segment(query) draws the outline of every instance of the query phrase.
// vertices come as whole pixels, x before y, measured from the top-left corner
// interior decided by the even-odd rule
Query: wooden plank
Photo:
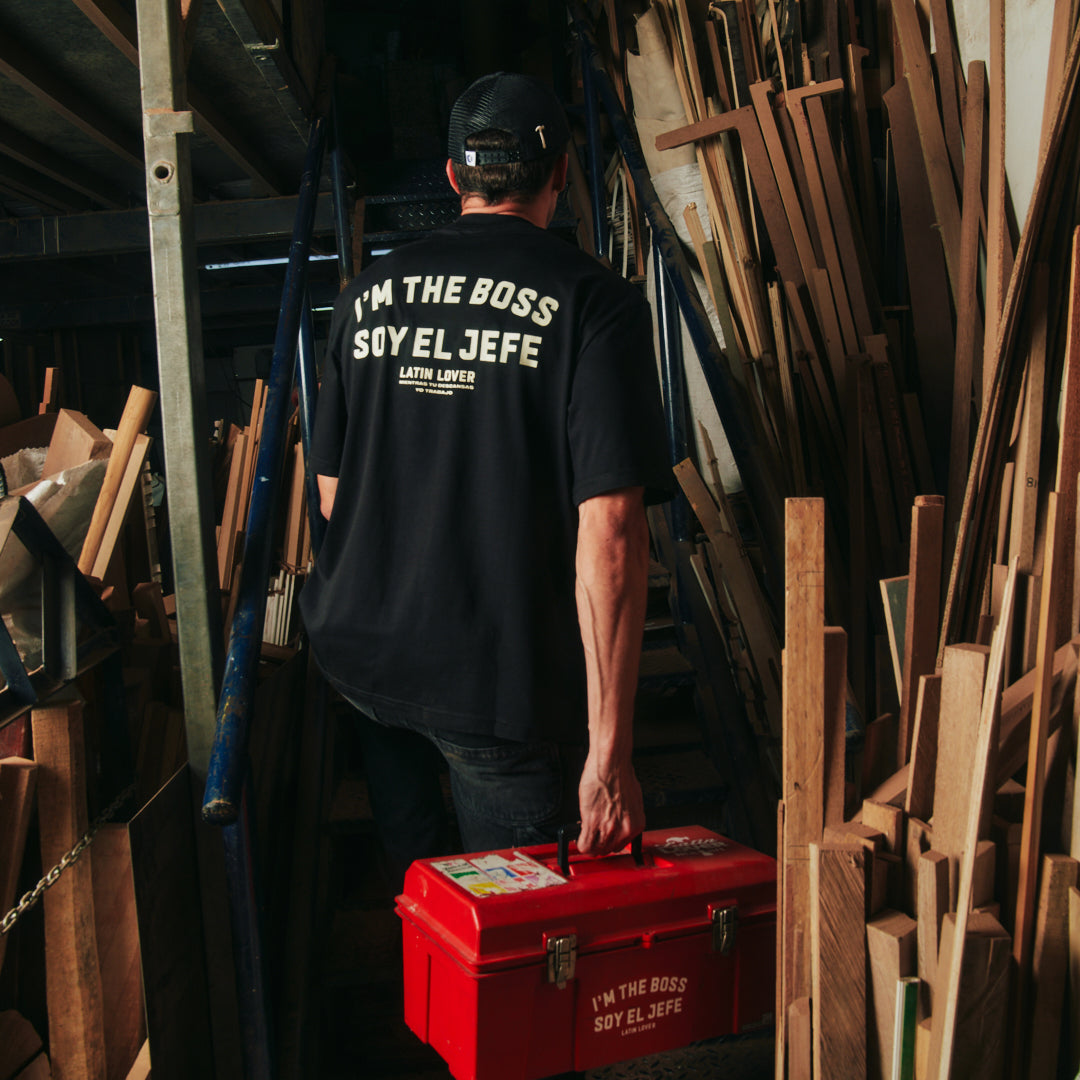
[[[1034,1078],[1058,1076],[1058,1052],[1065,1001],[1069,943],[1069,892],[1077,886],[1078,861],[1064,855],[1044,855],[1033,951],[1031,973],[1033,1006],[1030,1020],[1023,1025],[1028,1042],[1026,1077]],[[1080,1015],[1074,1002],[1073,1017]]]
[[[997,346],[1007,286],[1006,251],[1007,238],[1005,152],[1006,103],[1005,98],[1005,0],[990,0],[988,7],[989,39],[988,73],[989,97],[989,121],[987,129],[987,154],[988,162],[986,224],[986,261],[984,303],[985,318],[983,351],[986,358],[992,356]],[[988,398],[993,376],[991,365],[985,364],[983,371],[983,401]]]
[[[887,335],[869,335],[864,342],[872,358],[871,365],[878,399],[893,485],[897,516],[905,543],[910,539],[910,512],[917,493],[912,456],[909,450],[904,418],[890,354]]]
[[[824,684],[826,709],[824,732],[824,809],[823,824],[828,825],[839,825],[844,819],[846,764],[847,647],[847,633],[841,628],[826,626],[824,648],[825,677]]]
[[[193,805],[187,768],[178,771],[131,821],[129,828],[150,1045],[153,1056],[153,1080],[184,1080],[215,1075],[213,1059],[198,884]]]
[[[813,984],[812,1003],[815,1076],[851,1080],[867,1076],[866,1035],[866,952],[864,924],[867,894],[868,857],[862,848],[812,844],[810,866],[811,893]]]
[[[103,482],[77,564],[81,572],[88,573],[92,570],[107,527],[128,460],[134,446],[137,435],[144,430],[157,400],[156,392],[133,386],[126,402]]]
[[[106,1080],[103,1002],[96,944],[90,853],[84,853],[44,895],[47,1001],[49,1025],[49,1057],[58,1075],[74,1080]],[[33,710],[31,720],[35,760],[38,765],[38,803],[42,864],[46,868],[54,866],[87,830],[86,772],[82,702],[77,695],[67,694]]]
[[[951,414],[955,342],[949,298],[949,266],[942,248],[943,237],[921,148],[909,82],[902,79],[882,97],[888,113],[890,135],[894,148],[897,192],[903,226],[904,250],[923,409],[936,476],[944,478],[949,447],[948,427]]]
[[[946,491],[947,535],[954,536],[959,519],[971,457],[971,428],[973,405],[976,413],[982,399],[980,378],[977,387],[975,379],[978,343],[983,337],[982,319],[978,296],[978,279],[980,228],[983,207],[981,187],[985,124],[986,78],[985,64],[975,60],[969,67],[968,92],[964,126],[968,165],[964,175],[960,247],[960,258],[948,479]]]
[[[931,17],[934,34],[937,63],[936,67],[941,90],[941,111],[943,131],[957,187],[962,187],[964,182],[964,146],[966,131],[962,125],[954,57],[956,49],[948,0],[930,0]],[[981,163],[981,157],[968,159]],[[967,97],[970,101],[971,90],[969,84]]]
[[[49,1060],[45,1054],[40,1054],[17,1075],[13,1080],[52,1080],[53,1075]]]
[[[149,437],[141,433],[136,436],[133,447],[120,480],[110,514],[90,574],[99,580],[104,580],[117,549],[121,534],[128,518],[134,496],[139,487],[142,472],[149,450],[151,441]]]
[[[934,783],[937,765],[939,719],[940,715],[942,676],[936,673],[932,675],[924,675],[920,680],[916,703],[912,748],[905,806],[906,813],[924,820],[929,820],[933,812]]]
[[[863,446],[868,468],[868,476],[885,567],[897,566],[900,560],[900,535],[893,505],[885,445],[877,409],[876,397],[870,365],[867,359],[860,357],[857,372],[860,408],[860,420],[863,432]]]
[[[800,931],[810,925],[813,892],[810,887],[810,844],[820,841],[824,825],[825,634],[824,613],[824,502],[819,499],[788,499],[785,503],[785,645],[782,671],[783,765],[785,896],[782,923],[784,938],[783,1003],[784,1013],[790,1002],[809,993],[811,981],[810,938]]]
[[[45,371],[43,393],[38,408],[39,415],[58,411],[58,407],[61,378],[61,369],[57,367],[47,367]],[[50,475],[46,473],[42,475]]]
[[[958,298],[956,279],[959,269],[960,211],[939,112],[933,74],[914,6],[909,0],[892,0],[891,9],[904,60],[905,80],[909,88],[914,117],[926,170],[935,217],[951,285],[954,304]]]
[[[691,461],[687,459],[675,466],[674,472],[712,546],[744,630],[761,686],[767,715],[776,716],[780,715],[781,683],[780,645],[769,615],[769,609],[741,540],[726,528],[710,492]]]
[[[781,453],[781,459],[789,464],[793,491],[798,496],[804,496],[807,491],[807,473],[803,458],[802,429],[796,398],[792,360],[789,349],[785,311],[778,283],[770,283],[768,289],[778,372],[781,386],[784,417],[782,437],[786,435],[786,453]]]
[[[222,518],[218,533],[217,547],[219,578],[219,584],[222,589],[227,589],[231,581],[233,560],[235,552],[236,534],[238,528],[239,502],[247,452],[247,432],[239,432],[233,446],[229,476]]]
[[[915,708],[921,678],[934,672],[939,621],[944,519],[944,498],[936,495],[917,496],[911,511],[911,532],[908,599],[904,636],[905,643],[898,732],[898,760],[901,765],[910,760]]]
[[[885,911],[866,924],[866,944],[870,971],[867,1034],[867,1075],[870,1080],[891,1080],[894,1049],[897,985],[898,979],[916,974],[916,921],[909,916],[899,911]]]
[[[903,670],[905,659],[905,638],[904,629],[908,604],[909,588],[909,576],[882,579],[879,583],[885,617],[885,621],[898,697],[901,693],[903,682]]]
[[[1059,493],[1059,518],[1064,536],[1075,536],[1077,524],[1077,476],[1080,469],[1080,226],[1073,232],[1064,368],[1062,379],[1060,433],[1055,490]],[[1075,635],[1080,627],[1080,582],[1076,574],[1076,556],[1073,544],[1066,544],[1062,550],[1059,570],[1062,596],[1068,597],[1071,603],[1063,601],[1060,606],[1056,641],[1060,643]]]
[[[27,1019],[14,1009],[10,1009],[0,1012],[0,1077],[4,1080],[14,1076],[41,1052],[43,1044],[41,1038]]]
[[[150,1045],[147,1039],[143,1044],[136,1059],[127,1075],[126,1080],[150,1080],[151,1074],[151,1066]]]
[[[37,767],[33,761],[17,756],[0,759],[0,912],[5,914],[14,906],[22,867],[30,821],[33,814]],[[8,935],[0,935],[0,970],[2,968]]]
[[[1036,518],[1040,497],[1039,475],[1045,401],[1049,292],[1049,266],[1041,262],[1034,267],[1031,286],[1030,302],[1032,313],[1029,325],[1030,339],[1025,373],[1021,423],[1015,454],[1009,554],[1018,556],[1020,573],[1035,574]]]
[[[62,409],[57,414],[56,422],[42,469],[42,477],[47,477],[89,461],[108,457],[112,449],[112,441],[83,414],[74,410]]]
[[[926,1014],[933,1014],[935,1006],[935,992],[938,987],[938,963],[941,927],[949,906],[949,861],[947,856],[940,852],[931,850],[923,853],[919,858],[917,876],[917,922],[918,974],[924,985],[924,1004]]]
[[[1055,631],[1057,627],[1057,565],[1064,539],[1057,520],[1058,493],[1051,492],[1047,509],[1046,540],[1039,622],[1035,683],[1029,737],[1024,816],[1020,855],[1020,873],[1013,936],[1013,954],[1020,976],[1014,997],[1012,1058],[1014,1075],[1018,1075],[1021,1063],[1027,992],[1026,972],[1030,963],[1036,904],[1036,886],[1045,783],[1046,746],[1048,735]]]
[[[957,986],[956,1029],[951,1074],[956,1077],[973,1077],[1001,1080],[1005,1065],[1004,1037],[1010,977],[1010,936],[990,914],[973,911],[967,920],[963,950],[957,948],[957,931],[960,915],[948,914],[943,923],[939,971],[950,970],[959,953],[962,965]],[[933,1072],[935,1047],[932,1031],[931,1056],[931,1076],[944,1074]]]
[[[1080,1002],[1080,889],[1072,887],[1069,891],[1069,942],[1068,946],[1069,984],[1071,999],[1074,1003]],[[1071,1026],[1070,1052],[1071,1050],[1070,1069],[1080,1072],[1080,1023],[1074,1015]]]
[[[94,839],[92,867],[94,910],[105,1024],[104,1033],[108,1080],[124,1080],[146,1037],[138,933],[129,838],[126,824],[104,824]]]
[[[960,1010],[960,996],[968,925],[979,917],[971,915],[972,869],[980,830],[982,810],[992,773],[991,758],[1000,711],[1005,640],[1011,632],[1015,592],[1016,562],[1011,565],[1003,601],[1001,615],[993,637],[975,751],[969,758],[972,787],[968,802],[968,814],[963,857],[960,868],[957,913],[954,929],[954,945],[947,953],[943,948],[939,960],[944,974],[940,981],[944,1008],[939,1006],[934,1015],[930,1056],[930,1076],[938,1080],[949,1080],[953,1068]],[[1006,949],[1005,975],[1002,981],[1007,984],[1008,962]],[[963,1075],[958,1065],[956,1076]]]
[[[950,896],[954,907],[957,894],[959,861],[963,853],[971,805],[971,765],[978,740],[981,709],[988,662],[988,649],[982,646],[956,645],[946,649],[943,667],[940,714],[948,718],[948,723],[939,725],[939,741],[934,784],[934,848],[950,858]],[[979,835],[983,835],[983,816],[979,812]]]
[[[751,98],[781,198],[802,272],[802,280],[809,284],[812,270],[817,264],[806,221],[769,98],[773,88],[771,82],[759,82],[750,87]],[[785,276],[785,280],[798,285],[797,279]]]
[[[880,267],[881,247],[878,231],[878,203],[874,178],[874,164],[870,145],[865,84],[861,62],[871,54],[869,49],[853,43],[847,45],[849,101],[856,165],[856,171],[863,228],[872,268]]]
[[[811,1017],[811,1002],[809,997],[800,997],[789,1005],[787,1017],[788,1047],[788,1080],[812,1080],[813,1045]]]
[[[853,213],[848,203],[822,101],[818,95],[806,98],[805,109],[813,139],[834,233],[856,330],[861,348],[866,349],[865,340],[884,324],[875,281],[870,271],[866,244],[858,219]]]

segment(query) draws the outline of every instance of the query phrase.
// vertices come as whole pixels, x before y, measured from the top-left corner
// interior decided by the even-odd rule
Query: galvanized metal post
[[[192,222],[190,161],[187,136],[193,131],[192,114],[186,108],[183,66],[180,60],[176,27],[177,5],[169,0],[137,0],[147,190],[164,450],[188,755],[192,771],[200,782],[205,781],[216,722],[217,690],[224,662],[217,574],[201,322]]]
[[[331,114],[331,126],[328,170],[331,186],[337,247],[340,288],[344,289],[355,273],[352,243],[352,233],[348,203],[347,184],[340,135],[339,112],[335,101]]]

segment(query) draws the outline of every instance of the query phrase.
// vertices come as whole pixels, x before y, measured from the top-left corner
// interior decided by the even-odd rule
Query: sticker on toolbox
[[[712,856],[718,855],[727,850],[730,846],[728,842],[718,837],[700,837],[694,838],[682,836],[670,836],[663,843],[651,849],[654,854],[671,857]]]
[[[471,894],[481,898],[496,895],[503,895],[546,888],[566,884],[566,880],[540,863],[520,852],[514,852],[511,860],[496,853],[469,858],[459,858],[431,863],[432,868],[446,876]]]

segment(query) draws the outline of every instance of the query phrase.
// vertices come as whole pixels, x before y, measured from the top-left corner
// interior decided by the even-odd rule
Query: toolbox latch
[[[577,949],[577,937],[573,934],[547,938],[548,970],[548,982],[557,984],[559,990],[564,989],[567,981],[574,978],[575,972]]]
[[[726,956],[734,949],[737,924],[737,909],[733,906],[720,907],[710,905],[710,911],[713,933],[713,951]]]

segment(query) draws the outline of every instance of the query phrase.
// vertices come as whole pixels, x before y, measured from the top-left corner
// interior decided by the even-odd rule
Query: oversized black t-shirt
[[[472,214],[377,261],[344,291],[335,305],[317,411],[311,467],[339,480],[324,543],[300,601],[315,657],[331,682],[351,697],[369,702],[378,714],[446,729],[525,739],[584,741],[586,728],[584,660],[574,592],[577,504],[622,486],[644,485],[650,502],[667,496],[672,478],[661,418],[649,309],[633,286],[559,238],[515,216]]]

